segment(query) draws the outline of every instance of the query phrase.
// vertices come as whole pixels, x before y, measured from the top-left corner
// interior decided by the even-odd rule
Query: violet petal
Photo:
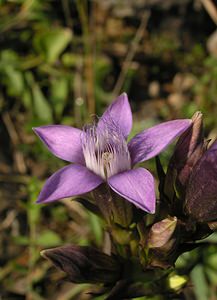
[[[138,207],[145,211],[149,213],[155,213],[155,196],[154,179],[150,172],[143,168],[138,168],[132,170],[126,171],[113,176],[108,179],[108,183],[113,190],[117,193],[131,202]]]
[[[181,119],[179,120],[175,120],[162,123],[151,128],[145,130],[135,136],[131,140],[128,144],[128,146],[131,156],[132,163],[133,165],[140,162],[147,160],[155,156],[165,149],[171,142],[188,128],[191,124],[191,120],[187,119]]]
[[[33,129],[42,141],[47,147],[51,153],[60,158],[67,161],[76,163],[80,164],[84,164],[84,159],[82,147],[81,142],[81,135],[83,132],[79,129],[68,126],[62,125],[49,125],[45,126],[38,127]]]
[[[45,203],[57,200],[63,198],[75,196],[83,194],[93,190],[103,182],[103,179],[96,175],[85,167],[80,165],[73,165],[71,164],[61,169],[52,175],[46,182],[38,198],[37,203]]]
[[[132,113],[127,94],[123,93],[108,107],[102,116],[99,120],[98,125],[98,127],[102,127],[105,125],[103,124],[114,122],[114,124],[120,128],[124,136],[127,137],[129,134],[131,130],[132,126]]]

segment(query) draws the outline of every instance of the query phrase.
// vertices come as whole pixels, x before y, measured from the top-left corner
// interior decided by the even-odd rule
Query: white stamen
[[[88,168],[105,179],[106,179],[116,174],[131,169],[131,164],[130,155],[128,149],[126,141],[119,129],[113,124],[102,124],[104,125],[101,129],[95,125],[84,128],[84,133],[82,137],[82,141],[83,151],[87,168]]]

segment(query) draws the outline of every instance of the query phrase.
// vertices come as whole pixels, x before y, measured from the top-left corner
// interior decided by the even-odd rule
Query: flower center
[[[95,125],[85,127],[82,137],[82,142],[83,152],[87,168],[103,178],[106,179],[116,174],[131,169],[131,163],[130,156],[125,138],[124,137],[119,128],[112,123],[108,123],[103,123],[103,126],[99,126]]]

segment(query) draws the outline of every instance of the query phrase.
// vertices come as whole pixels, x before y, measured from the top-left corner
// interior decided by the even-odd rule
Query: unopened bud
[[[176,228],[177,222],[177,218],[175,217],[170,217],[172,218],[167,218],[157,223],[156,223],[151,227],[148,238],[148,247],[151,248],[159,248],[165,246],[171,238]]]
[[[202,114],[201,112],[197,112],[193,115],[192,120],[192,126],[187,129],[180,137],[177,143],[175,151],[175,156],[181,160],[189,158],[193,153],[198,146],[199,145],[204,142],[203,141],[204,137],[203,132],[203,125]]]
[[[69,281],[76,283],[104,283],[106,284],[115,282],[119,279],[121,271],[121,266],[115,257],[110,256],[102,252],[95,248],[86,246],[79,246],[69,245],[67,246],[59,247],[42,251],[41,254],[43,257],[49,260],[59,269],[66,273],[68,277]]]
[[[194,168],[191,174],[188,184],[186,194],[186,198],[185,205],[186,213],[190,216],[196,221],[201,222],[209,222],[217,220],[217,140],[205,153]]]
[[[177,224],[177,217],[171,217],[163,220],[159,222],[154,224],[151,228],[148,238],[147,245],[149,249],[149,265],[152,267],[158,267],[162,269],[167,269],[173,265],[175,259],[174,252],[176,248],[178,242],[178,238],[174,234]]]
[[[171,194],[171,180],[174,184],[176,188],[180,194],[184,194],[189,177],[194,166],[206,150],[206,144],[204,143],[203,126],[202,114],[200,112],[196,112],[192,118],[192,124],[180,137],[177,143],[175,148],[174,153],[170,161],[168,170],[166,178],[165,189],[165,193],[169,196],[174,197]]]

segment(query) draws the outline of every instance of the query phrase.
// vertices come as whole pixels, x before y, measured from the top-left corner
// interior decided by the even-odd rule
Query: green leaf
[[[1,63],[0,68],[10,65],[18,66],[19,64],[19,59],[20,59],[16,52],[12,50],[6,49],[8,50],[4,50],[0,53],[0,57]]]
[[[49,122],[53,121],[52,120],[52,113],[51,108],[48,103],[41,90],[37,83],[34,83],[33,87],[32,85],[33,102],[35,113],[39,119]]]
[[[217,274],[216,270],[214,270],[211,268],[206,268],[206,273],[208,277],[212,284],[213,283],[215,286],[217,283]]]
[[[39,119],[44,121],[48,123],[52,122],[52,111],[50,106],[40,88],[38,84],[36,83],[32,73],[30,72],[26,72],[25,77],[28,84],[28,86],[32,93],[33,111],[34,113]]]
[[[214,254],[210,254],[206,257],[206,261],[208,265],[212,268],[215,268],[216,270],[217,266],[217,253],[212,253]]]
[[[32,98],[31,93],[28,88],[26,88],[23,93],[22,98],[22,100],[21,98],[23,104],[25,108],[31,110],[32,106]]]
[[[69,87],[68,82],[68,78],[66,77],[62,77],[60,78],[56,78],[56,79],[52,81],[51,92],[51,99],[50,99],[54,109],[56,116],[59,117],[61,116],[66,103],[67,98],[68,94]]]
[[[14,243],[16,243],[16,244],[24,246],[29,245],[29,238],[26,236],[18,236],[13,238]]]
[[[102,243],[103,231],[102,226],[100,222],[100,218],[94,214],[90,212],[88,212],[89,219],[89,223],[93,234],[96,242],[99,247]]]
[[[58,234],[50,230],[46,230],[42,232],[38,238],[37,243],[39,245],[45,247],[51,247],[55,246],[60,245],[62,241]]]
[[[60,28],[55,28],[45,32],[39,32],[35,39],[35,46],[38,51],[42,54],[47,62],[52,64],[53,63],[58,59],[60,55],[68,45],[70,42],[72,38],[72,33],[70,29]]]
[[[201,265],[197,265],[193,270],[191,273],[191,278],[194,286],[194,290],[196,295],[196,299],[199,300],[208,300],[208,287],[204,272],[203,266]]]
[[[201,241],[199,242],[202,242],[207,243],[207,242],[215,244],[216,242],[217,244],[217,232],[212,233],[210,236],[209,236]]]
[[[5,76],[4,80],[7,86],[7,89],[10,96],[20,96],[22,93],[24,89],[24,81],[22,73],[18,70],[14,69],[13,66],[10,65],[5,68]]]
[[[82,56],[74,53],[69,53],[67,52],[62,55],[61,60],[64,66],[69,67],[73,67],[77,65],[81,65],[82,63]]]

